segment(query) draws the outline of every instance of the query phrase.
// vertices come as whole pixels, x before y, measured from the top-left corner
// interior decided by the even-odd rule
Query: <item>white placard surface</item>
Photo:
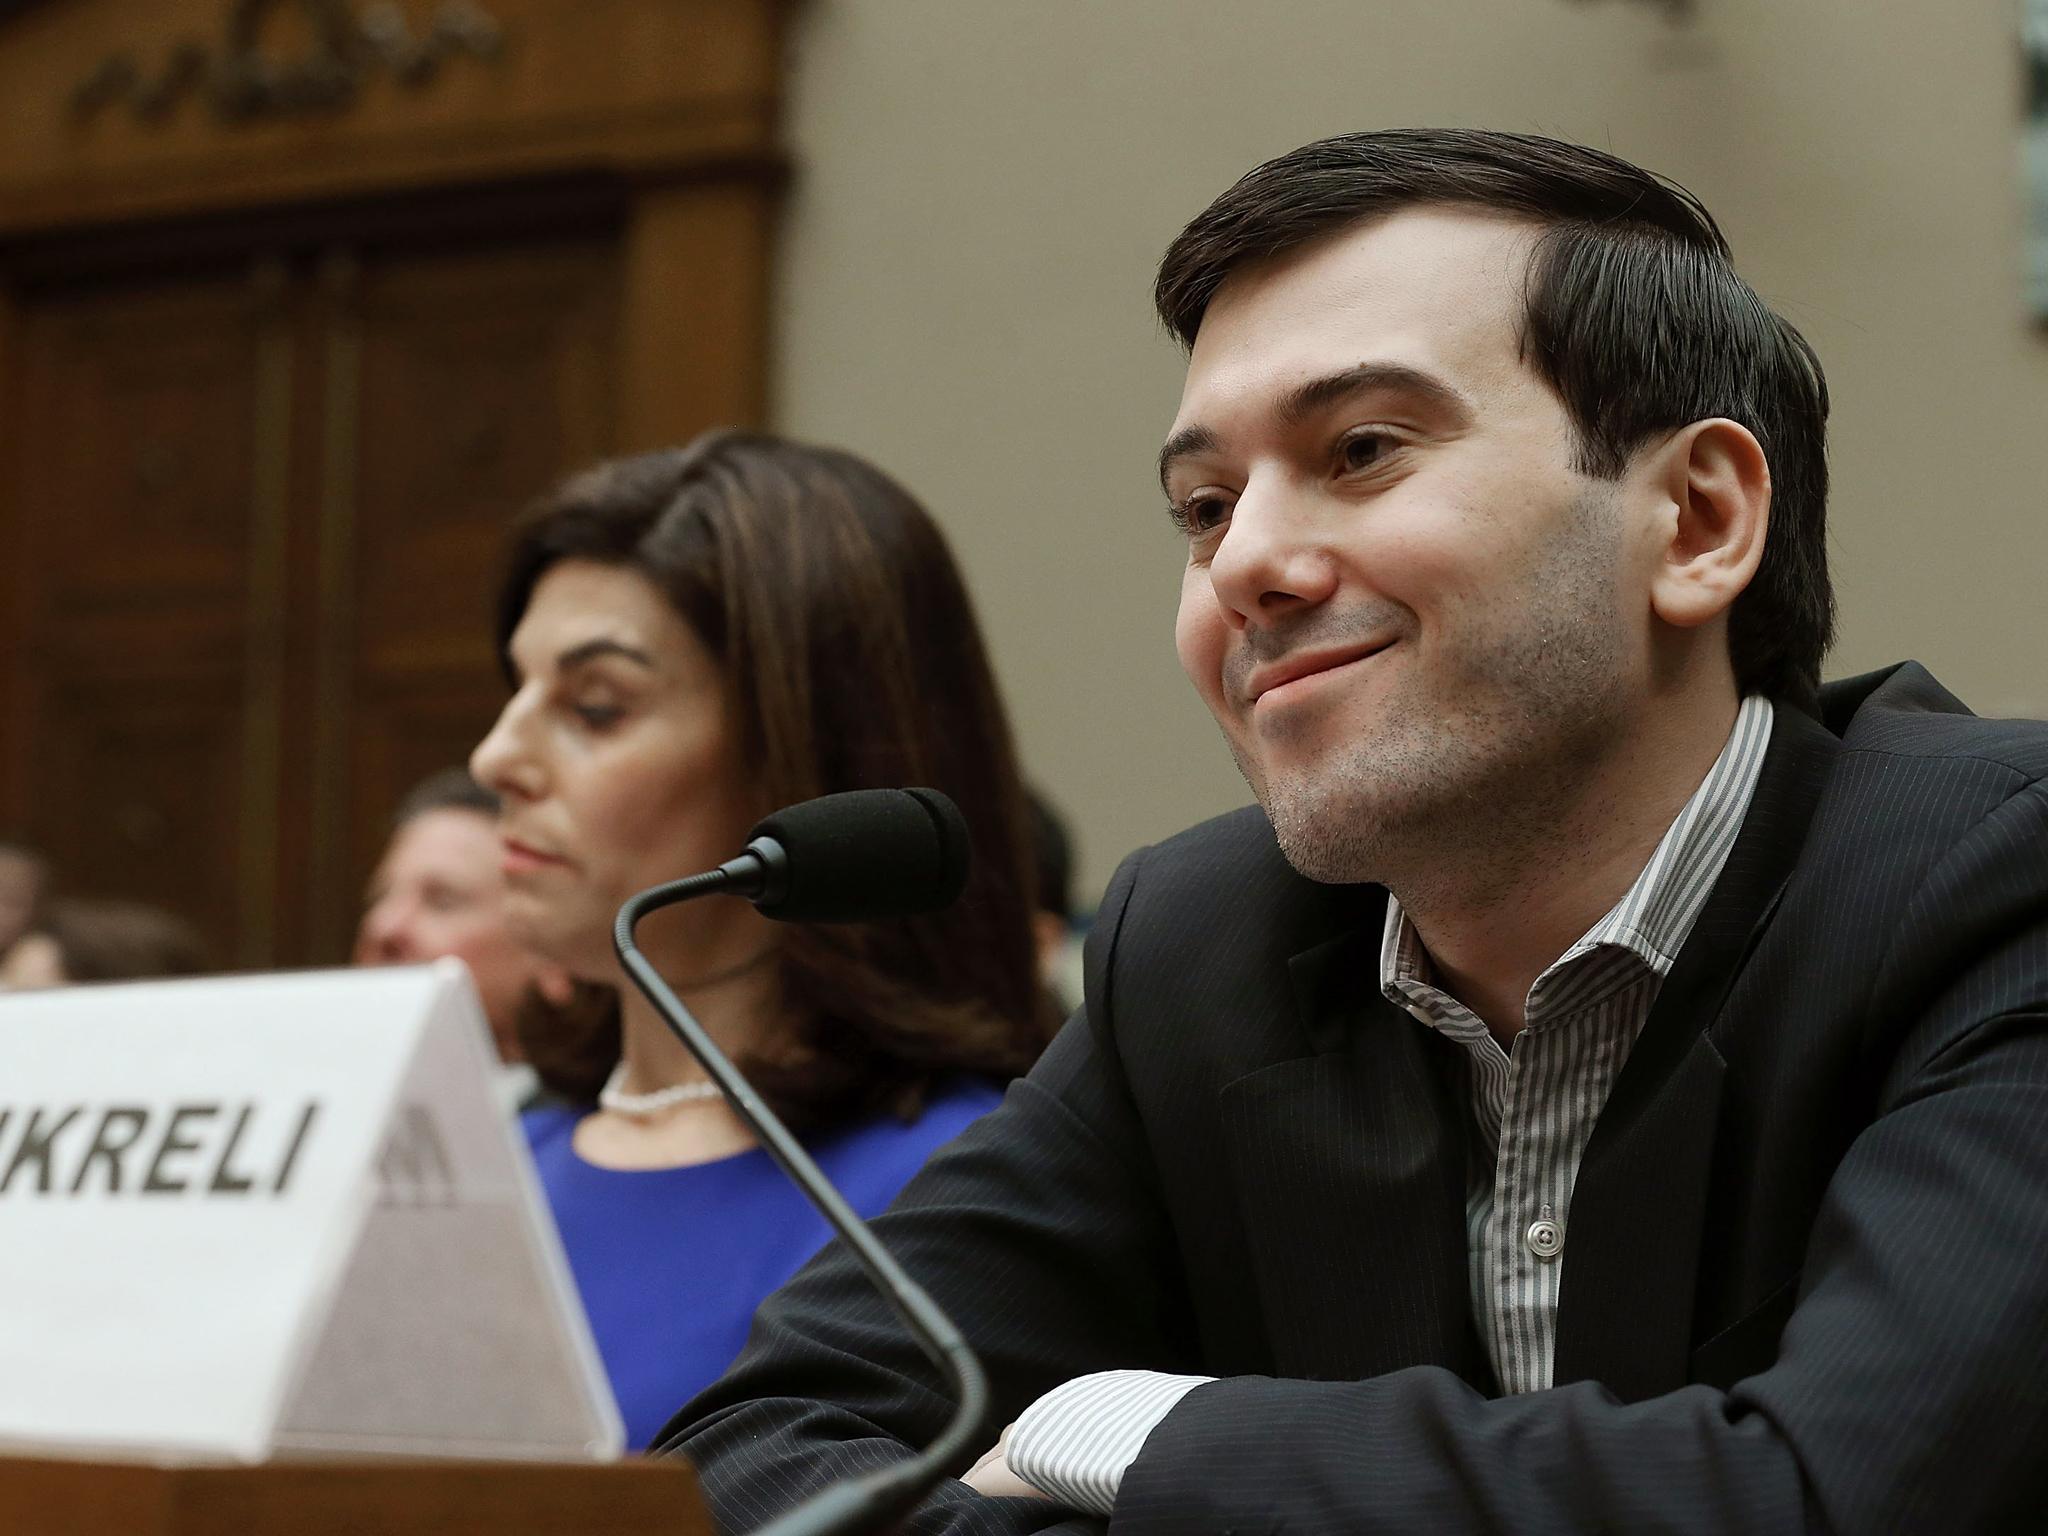
[[[429,967],[274,975],[0,994],[0,1448],[247,1462],[300,1451],[587,1459],[620,1455],[624,1434],[522,1141],[491,1091],[496,1067],[468,973],[450,960]]]

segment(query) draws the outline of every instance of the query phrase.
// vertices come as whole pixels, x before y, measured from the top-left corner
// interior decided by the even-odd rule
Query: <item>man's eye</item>
[[[1226,498],[1212,493],[1197,492],[1169,506],[1169,513],[1176,527],[1189,536],[1211,532],[1229,517],[1230,506]]]
[[[1344,471],[1353,472],[1375,467],[1395,446],[1393,439],[1383,432],[1363,431],[1346,437],[1340,444],[1339,453]]]

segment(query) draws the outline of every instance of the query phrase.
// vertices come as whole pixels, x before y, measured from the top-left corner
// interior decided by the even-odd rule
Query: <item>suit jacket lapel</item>
[[[1599,1117],[1574,1184],[1559,1305],[1554,1381],[1599,1380],[1624,1401],[1640,1400],[1684,1385],[1724,1063],[1706,1032],[1776,908],[1840,745],[1836,738],[1811,717],[1781,703],[1775,713],[1772,738],[1745,820],[1727,864],[1659,993],[1656,1004]]]
[[[1419,1363],[1445,1366],[1487,1391],[1492,1377],[1470,1320],[1465,1227],[1467,1112],[1455,1101],[1445,1067],[1456,1073],[1455,1049],[1381,999],[1376,989],[1379,895],[1369,902],[1359,901],[1341,936],[1296,955],[1290,967],[1309,1054],[1273,1064],[1225,1086],[1219,1104],[1278,1374],[1319,1379],[1357,1380]]]

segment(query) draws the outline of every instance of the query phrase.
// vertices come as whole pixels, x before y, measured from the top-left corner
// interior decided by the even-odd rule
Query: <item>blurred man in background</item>
[[[505,924],[502,851],[496,827],[498,798],[459,767],[429,775],[405,797],[394,816],[392,836],[370,883],[352,957],[356,965],[418,964],[449,956],[463,961],[474,979],[500,1060],[512,1065],[522,1060],[515,1024],[523,1002],[536,989],[547,1002],[566,1002],[569,992],[567,976],[516,942]]]

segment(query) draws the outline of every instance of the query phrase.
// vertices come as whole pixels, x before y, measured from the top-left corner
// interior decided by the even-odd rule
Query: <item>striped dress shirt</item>
[[[1389,898],[1378,981],[1386,998],[1460,1045],[1468,1065],[1472,1147],[1467,1223],[1471,1301],[1482,1339],[1504,1394],[1551,1386],[1558,1298],[1577,1170],[1605,1100],[1730,852],[1757,781],[1771,732],[1772,712],[1764,698],[1745,698],[1722,752],[1620,901],[1536,979],[1527,994],[1524,1027],[1505,1050],[1471,1010],[1434,985],[1429,956],[1396,899]],[[1184,1394],[1215,1378],[1114,1370],[1077,1378],[1042,1396],[1016,1421],[1007,1460],[1018,1477],[1076,1509],[1108,1516],[1124,1473],[1154,1429]]]

